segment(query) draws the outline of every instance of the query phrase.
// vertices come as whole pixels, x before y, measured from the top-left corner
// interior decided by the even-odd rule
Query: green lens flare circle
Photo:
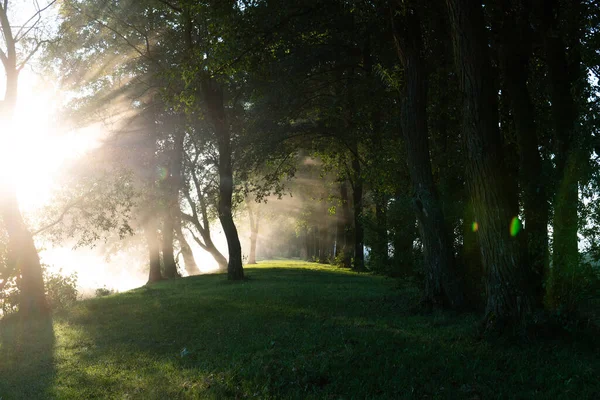
[[[513,238],[514,237],[519,233],[522,228],[520,220],[519,221],[518,217],[514,217],[511,222],[510,227],[510,234]]]

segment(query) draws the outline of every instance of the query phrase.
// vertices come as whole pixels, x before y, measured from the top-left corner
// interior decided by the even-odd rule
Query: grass
[[[362,399],[367,398],[428,399],[600,399],[600,355],[598,348],[576,342],[544,341],[526,345],[476,340],[472,329],[478,316],[441,313],[415,315],[409,312],[417,294],[410,286],[401,286],[394,280],[306,263],[278,261],[262,263],[245,271],[249,280],[242,283],[227,282],[222,275],[207,275],[162,282],[120,294],[80,302],[66,314],[53,316],[53,321],[3,321],[0,325],[0,399],[77,399],[298,398]]]

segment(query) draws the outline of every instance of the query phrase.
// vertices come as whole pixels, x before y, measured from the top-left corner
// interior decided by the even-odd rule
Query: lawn
[[[415,314],[410,311],[418,295],[415,289],[391,279],[300,262],[277,261],[246,268],[248,280],[241,283],[228,282],[223,275],[206,275],[167,281],[115,295],[81,301],[67,313],[53,316],[53,320],[20,322],[15,320],[0,321],[0,399],[62,399],[297,398],[362,399],[366,398],[413,399],[600,399],[600,355],[598,347],[572,340],[547,340],[530,343],[510,343],[478,339],[474,334],[475,315],[455,315],[447,313]]]

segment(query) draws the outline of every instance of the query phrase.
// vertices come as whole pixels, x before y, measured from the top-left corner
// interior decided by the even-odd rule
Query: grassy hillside
[[[222,275],[200,276],[164,282],[125,293],[81,302],[66,315],[55,316],[52,322],[29,322],[5,321],[0,324],[0,399],[69,399],[288,398],[303,398],[510,399],[589,399],[600,398],[600,355],[597,350],[577,343],[549,341],[527,345],[477,341],[472,333],[475,316],[456,316],[448,314],[412,315],[408,311],[416,296],[415,290],[399,287],[394,280],[297,262],[271,262],[247,269],[248,282],[230,284]]]

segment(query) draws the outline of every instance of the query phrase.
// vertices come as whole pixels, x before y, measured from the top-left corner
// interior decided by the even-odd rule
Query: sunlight
[[[61,124],[57,116],[62,100],[56,87],[51,83],[44,81],[41,77],[26,69],[22,71],[19,81],[19,95],[14,117],[12,121],[1,121],[0,130],[0,180],[16,189],[20,208],[26,218],[48,204],[52,199],[53,192],[58,189],[57,178],[64,173],[69,162],[85,156],[87,152],[99,146],[102,132],[99,128],[92,128],[69,130]],[[104,260],[99,255],[73,251],[70,247],[54,247],[37,239],[37,247],[41,249],[40,255],[42,263],[49,265],[51,270],[56,272],[60,269],[65,274],[78,273],[81,287],[97,288],[106,285],[108,281],[102,274]],[[129,277],[119,277],[118,284],[112,285],[116,290],[124,290],[140,285],[139,279]]]
[[[0,179],[11,184],[16,188],[22,212],[31,212],[48,201],[54,187],[54,181],[66,161],[73,160],[82,156],[88,151],[98,146],[98,140],[100,132],[87,130],[65,131],[56,117],[61,100],[55,87],[28,70],[23,70],[19,80],[19,96],[15,115],[12,121],[3,121],[0,139]]]

